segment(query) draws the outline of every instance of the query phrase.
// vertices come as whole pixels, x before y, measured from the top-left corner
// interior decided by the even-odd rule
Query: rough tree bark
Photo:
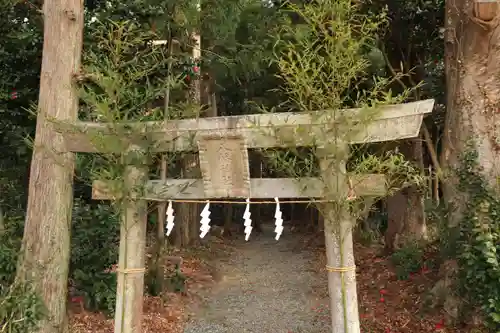
[[[426,238],[427,234],[425,219],[423,196],[416,186],[413,186],[399,191],[393,195],[387,198],[388,226],[385,235],[385,248],[386,252],[391,253],[402,243],[416,241]],[[413,162],[423,173],[423,149],[421,137],[401,142],[398,147],[407,159]]]
[[[500,174],[500,105],[500,64],[498,60],[500,56],[500,28],[497,2],[486,3],[482,5],[490,8],[491,17],[487,18],[482,16],[485,20],[474,10],[474,2],[470,0],[446,0],[445,55],[447,90],[447,106],[441,163],[449,172],[458,165],[461,156],[467,149],[467,141],[472,138],[479,156],[479,162],[483,169],[482,172],[493,188],[497,186],[497,180]],[[458,204],[452,215],[452,223],[456,222],[460,216],[462,210],[460,204],[464,199],[457,189],[452,176],[448,178],[443,187],[445,202],[452,202]]]
[[[263,158],[262,152],[258,151],[249,151],[249,161],[250,165],[249,165],[251,177],[258,178],[263,178],[262,166]],[[261,204],[255,204],[250,206],[252,222],[253,230],[254,231],[259,233],[262,232],[262,228],[261,224],[262,220]]]
[[[67,285],[70,251],[70,235],[73,189],[74,154],[65,152],[62,136],[55,132],[52,125],[54,120],[73,122],[77,119],[78,103],[77,93],[73,87],[73,76],[80,69],[83,27],[83,0],[51,0],[44,3],[43,12],[45,21],[44,32],[43,58],[41,72],[39,103],[35,140],[30,173],[29,194],[21,257],[18,266],[17,281],[21,282],[28,281],[33,282],[48,309],[48,318],[41,323],[38,333],[56,333],[65,332],[67,324],[66,317]]]
[[[199,231],[197,227],[199,218],[200,208],[198,204],[194,203],[180,203],[178,211],[179,225],[181,225],[181,245],[184,247],[188,246],[194,242],[198,237]],[[197,153],[185,153],[181,162],[182,178],[201,178],[201,172],[199,164],[199,159]],[[188,93],[188,98],[197,105],[201,105],[201,80],[198,74],[196,75]],[[193,34],[194,44],[192,52],[194,62],[201,60],[201,39],[200,34]]]
[[[154,270],[155,280],[155,284],[158,289],[152,292],[155,294],[163,291],[164,280],[163,263],[163,255],[166,245],[166,233],[165,222],[166,218],[167,202],[159,202],[157,211],[158,215],[157,221],[156,242],[154,249],[154,257],[153,255],[154,264],[150,265],[150,269]],[[165,180],[167,177],[168,165],[167,161],[169,156],[165,153],[161,155],[160,175],[160,179]],[[164,105],[164,121],[167,121],[169,116],[170,96],[171,89],[169,85],[165,90]],[[170,59],[173,53],[173,39],[169,30],[169,36],[167,44],[168,49],[167,54]],[[168,68],[168,76],[172,75],[171,74],[172,65],[169,61]]]
[[[452,227],[460,221],[467,198],[457,187],[457,179],[451,171],[459,166],[461,155],[468,150],[467,144],[470,140],[478,154],[478,161],[482,169],[482,173],[493,189],[497,187],[497,181],[500,174],[500,106],[500,64],[498,60],[500,56],[500,28],[497,2],[488,2],[481,4],[483,14],[489,14],[490,17],[483,16],[474,10],[474,0],[446,0],[445,16],[445,70],[447,90],[446,94],[447,104],[443,140],[443,148],[440,161],[446,175],[442,188],[445,203],[452,203],[449,222]],[[457,319],[461,302],[453,293],[446,290],[446,298],[444,302],[445,311],[453,320]],[[448,275],[453,279],[455,275],[450,267],[457,266],[452,262],[446,262],[441,268],[444,278],[435,285],[434,290],[441,290],[440,285],[450,287]]]

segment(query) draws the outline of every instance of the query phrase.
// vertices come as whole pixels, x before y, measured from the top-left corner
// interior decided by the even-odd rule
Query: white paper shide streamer
[[[245,230],[244,228],[245,236],[245,240],[248,241],[252,230],[253,229],[251,225],[252,223],[250,209],[250,203],[249,205],[250,199],[247,198],[246,201],[246,207],[243,215]]]
[[[202,217],[200,221],[201,226],[200,229],[201,233],[200,234],[200,238],[204,238],[210,229],[210,224],[209,226],[210,221],[211,221],[209,217],[211,213],[209,209],[210,209],[210,204],[207,200],[207,202],[200,215]]]
[[[284,228],[283,229],[283,224],[282,213],[280,209],[279,199],[276,196],[275,200],[276,204],[275,219],[275,226],[276,224],[275,231],[276,235],[275,239],[278,240],[279,240]]]
[[[174,226],[174,214],[173,216],[174,211],[172,207],[172,202],[170,199],[168,202],[168,206],[166,210],[166,236],[169,236]]]

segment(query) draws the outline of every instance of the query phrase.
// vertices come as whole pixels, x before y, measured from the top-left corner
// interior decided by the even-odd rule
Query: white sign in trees
[[[194,199],[207,200],[219,198],[317,198],[332,202],[353,194],[357,196],[383,196],[386,192],[386,179],[382,174],[348,175],[345,171],[345,161],[334,156],[321,147],[332,144],[331,139],[324,135],[325,129],[332,128],[333,110],[307,113],[282,113],[176,120],[164,122],[125,123],[111,124],[79,122],[72,124],[54,124],[63,135],[68,151],[77,152],[126,154],[124,158],[128,160],[123,182],[97,181],[93,183],[93,198],[103,200],[124,199],[126,203],[122,218],[115,327],[115,333],[138,333],[141,329],[145,252],[147,201],[165,201],[177,199]],[[335,205],[327,203],[325,211],[325,230],[332,317],[335,332],[359,333],[359,320],[350,320],[358,317],[354,258],[352,254],[352,217],[347,209],[336,211]],[[321,178],[251,179],[249,173],[247,148],[297,147],[298,146],[316,146],[320,156]],[[424,115],[432,111],[434,100],[425,100],[410,103],[386,106],[364,128],[335,143],[339,151],[348,151],[348,144],[388,141],[417,137]],[[170,151],[199,151],[202,179],[181,179],[147,180],[146,152],[165,152]],[[350,117],[355,120],[362,110],[350,109],[342,111],[344,117]],[[344,295],[348,295],[348,299],[343,300]]]

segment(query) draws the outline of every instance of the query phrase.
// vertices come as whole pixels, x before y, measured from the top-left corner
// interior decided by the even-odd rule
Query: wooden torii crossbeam
[[[348,176],[339,174],[334,170],[345,170],[345,162],[337,168],[331,169],[332,156],[322,156],[320,162],[322,178],[280,179],[250,179],[247,148],[313,146],[321,147],[325,143],[324,128],[332,126],[329,112],[308,113],[282,113],[176,120],[164,122],[124,123],[114,124],[79,122],[74,124],[54,123],[55,128],[62,133],[68,151],[103,153],[186,151],[198,151],[203,179],[184,179],[148,180],[146,162],[127,166],[124,177],[126,186],[114,186],[113,182],[97,181],[93,183],[93,198],[103,200],[118,199],[125,191],[128,203],[122,214],[116,311],[115,316],[115,333],[140,333],[141,327],[147,210],[147,200],[164,201],[172,199],[251,198],[322,198],[331,196],[325,185],[336,185],[337,191],[345,191],[348,184]],[[382,107],[376,118],[371,120],[365,129],[349,137],[347,144],[388,141],[417,137],[425,113],[431,113],[434,103],[433,99],[409,103]],[[385,175],[373,174],[352,176],[349,181],[356,196],[380,196],[386,193]],[[330,285],[340,286],[342,273],[346,288],[356,297],[355,271],[351,270],[340,273],[331,271],[329,275]],[[331,253],[327,251],[328,266],[335,267],[354,265],[354,258],[345,256],[335,248]],[[345,242],[343,246],[352,248],[351,219],[347,213],[341,222],[340,231]],[[332,316],[345,315],[333,306],[343,297],[341,291],[330,288]],[[328,211],[325,220],[325,234],[327,247],[335,242],[332,228],[327,220],[336,218]],[[350,109],[342,111],[343,115],[355,119],[360,114],[360,110]],[[358,316],[357,307],[348,306],[358,301],[348,303],[347,317]],[[359,332],[359,327],[345,327],[350,332]]]

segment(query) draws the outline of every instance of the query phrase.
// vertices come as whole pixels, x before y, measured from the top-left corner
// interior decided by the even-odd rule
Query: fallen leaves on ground
[[[144,312],[142,322],[142,333],[183,333],[183,325],[188,315],[185,311],[187,302],[195,302],[198,289],[210,287],[213,283],[213,281],[210,269],[204,261],[197,258],[190,252],[177,251],[176,254],[183,257],[183,261],[181,270],[186,278],[186,292],[181,294],[179,293],[166,293],[160,297],[145,296],[143,304]],[[73,304],[70,314],[70,325],[72,333],[114,333],[114,319],[107,317],[101,313],[90,312],[82,309],[80,301],[79,304]],[[167,263],[166,268],[172,269],[172,265]]]
[[[437,275],[435,271],[425,268],[418,272],[412,274],[408,280],[398,280],[389,258],[379,256],[381,249],[377,247],[365,247],[357,244],[355,251],[357,270],[357,280],[359,311],[361,323],[361,332],[368,333],[414,333],[435,332],[450,333],[481,332],[478,330],[474,331],[472,327],[463,328],[451,327],[445,324],[445,314],[438,309],[431,309],[423,303],[437,280]],[[325,266],[326,262],[324,246],[317,249],[317,260],[313,263],[315,271],[325,275],[325,283],[317,287],[316,294],[322,297],[328,297]],[[329,308],[321,310],[318,320],[330,320]]]
[[[158,333],[162,332],[177,333],[181,333],[184,314],[183,302],[180,295],[176,294],[168,295],[169,304],[164,304],[163,300],[159,297],[146,296],[144,299],[144,315],[142,321],[142,332],[147,333]],[[71,333],[88,333],[92,332],[107,333],[114,333],[114,327],[113,318],[106,318],[103,314],[84,311],[80,313],[72,313],[70,317]]]

